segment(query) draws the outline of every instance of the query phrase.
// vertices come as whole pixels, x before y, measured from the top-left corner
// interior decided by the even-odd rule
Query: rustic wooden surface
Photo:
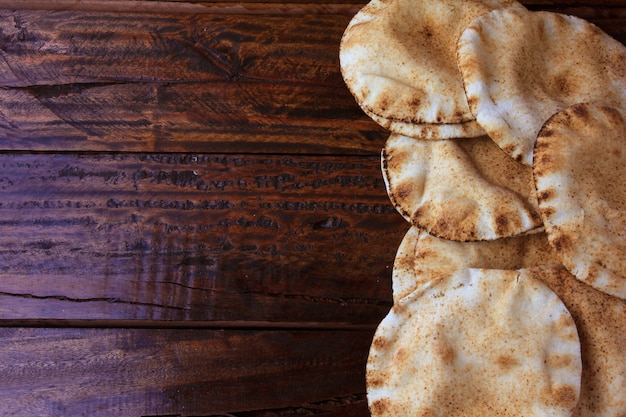
[[[318,1],[267,2],[101,1],[0,1],[0,415],[7,416],[205,416],[256,417],[309,415],[367,417],[364,368],[372,333],[391,305],[390,277],[395,251],[409,225],[389,205],[380,173],[378,156],[387,134],[362,114],[343,84],[338,68],[338,44],[346,24],[364,2],[345,3]],[[528,2],[528,8],[567,12],[590,20],[624,43],[626,39],[626,0]]]

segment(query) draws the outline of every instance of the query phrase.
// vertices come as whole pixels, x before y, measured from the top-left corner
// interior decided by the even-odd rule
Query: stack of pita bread
[[[514,0],[371,0],[350,22],[340,43],[340,61],[343,78],[362,110],[391,133],[381,153],[382,173],[391,202],[410,225],[398,250],[392,275],[393,307],[378,326],[371,345],[366,374],[369,407],[373,416],[538,416],[617,417],[626,416],[626,47],[586,20],[551,12],[531,11]]]

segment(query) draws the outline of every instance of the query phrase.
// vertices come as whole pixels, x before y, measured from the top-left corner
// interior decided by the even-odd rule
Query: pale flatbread
[[[575,321],[581,342],[582,358],[582,382],[579,400],[572,417],[609,417],[626,416],[626,301],[617,298],[596,290],[578,280],[562,267],[534,268],[528,272],[521,270],[522,274],[529,273],[545,282],[562,300]]]
[[[467,138],[485,135],[485,131],[474,121],[458,123],[448,123],[444,124],[430,123],[411,123],[400,121],[391,120],[377,115],[365,109],[362,110],[373,120],[383,127],[392,132],[406,136],[423,139],[434,140],[445,138]]]
[[[436,417],[533,416],[569,417],[578,401],[581,381],[581,359],[580,344],[575,324],[563,303],[546,285],[528,275],[521,276],[518,271],[465,269],[415,291],[394,305],[377,329],[371,346],[367,364],[366,379],[368,403],[373,417],[420,416]]]
[[[488,241],[470,242],[459,242],[439,238],[415,227],[411,227],[405,235],[397,251],[392,272],[392,285],[394,302],[396,302],[430,281],[437,280],[450,275],[455,271],[467,268],[498,269],[514,270],[545,265],[562,265],[549,243],[546,234],[542,232]]]
[[[545,124],[536,141],[534,167],[533,171],[536,183],[539,206],[550,242],[564,265],[579,279],[606,293],[626,299],[626,111],[590,104],[579,104],[557,113]]]
[[[436,236],[447,239],[461,241],[489,240],[523,234],[542,225],[537,206],[531,168],[515,161],[504,153],[487,137],[442,140],[436,141],[423,140],[392,134],[388,139],[382,152],[382,172],[390,200],[396,209],[410,222]]]
[[[499,146],[514,158],[528,165],[532,164],[533,144],[542,125],[551,115],[562,109],[579,102],[600,101],[605,104],[626,107],[626,47],[589,22],[579,18],[551,12],[534,12],[518,8],[510,8],[492,11],[477,18],[465,30],[458,41],[458,62],[463,78],[470,108],[479,123]]]
[[[350,21],[340,42],[340,68],[345,82],[361,108],[387,129],[400,129],[397,133],[423,136],[428,138],[461,137],[465,135],[484,135],[484,130],[478,126],[468,107],[459,70],[456,63],[456,42],[463,30],[474,18],[495,8],[508,6],[523,7],[516,0],[423,0],[418,2],[410,0],[371,0]],[[417,124],[426,124],[427,126],[412,126]]]

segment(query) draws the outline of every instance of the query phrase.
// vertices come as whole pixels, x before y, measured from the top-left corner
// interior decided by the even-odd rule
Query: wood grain
[[[158,15],[72,12],[0,11],[0,19],[5,25],[0,36],[0,97],[0,146],[6,150],[47,150],[134,151],[268,152],[340,154],[379,154],[387,133],[360,112],[339,74],[338,52],[339,39],[348,20],[346,16],[297,16],[287,19],[272,15],[257,18],[235,15]]]
[[[364,364],[371,338],[371,332],[357,331],[280,331],[139,329],[52,329],[4,328],[0,331],[0,412],[4,416],[29,417],[35,416],[94,417],[186,416],[233,415],[240,417],[254,417],[273,410],[283,416],[325,412],[329,415],[364,415],[367,411],[362,397],[353,394],[364,391]]]
[[[246,2],[96,0],[0,0],[0,414],[18,416],[293,417],[297,416],[368,417],[364,367],[374,328],[391,306],[391,264],[408,224],[390,205],[380,173],[379,154],[388,134],[363,114],[341,80],[338,57],[339,41],[348,21],[367,1],[339,2],[308,0]],[[626,40],[626,0],[524,1],[530,9],[566,12],[592,21],[624,44]]]
[[[252,153],[327,154],[378,155],[388,134],[365,117],[346,94],[333,88],[300,87],[274,84],[271,88],[258,84],[215,83],[209,84],[192,83],[170,84],[141,83],[131,84],[66,86],[57,89],[41,88],[0,90],[0,150],[159,152],[185,152]]]
[[[4,232],[0,236],[0,320],[37,319],[243,321],[310,322],[376,325],[390,306],[390,275],[396,249],[408,226],[389,203],[380,172],[378,157],[271,156],[199,154],[6,154],[0,156],[0,226]]]

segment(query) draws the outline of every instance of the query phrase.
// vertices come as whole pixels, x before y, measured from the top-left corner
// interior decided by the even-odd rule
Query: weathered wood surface
[[[395,251],[409,225],[390,206],[380,174],[379,153],[388,134],[362,114],[342,82],[338,64],[339,39],[349,20],[366,1],[328,3],[323,0],[240,2],[97,0],[0,1],[0,405],[2,416],[201,416],[250,417],[318,415],[329,417],[368,417],[363,373],[373,330],[391,304],[390,276]],[[624,43],[626,39],[626,0],[536,1],[525,2],[531,9],[552,10],[587,18]]]
[[[285,416],[307,415],[325,412],[336,416],[365,415],[367,409],[362,396],[353,393],[364,392],[364,370],[361,364],[365,361],[371,333],[362,331],[296,331],[268,330],[260,332],[241,330],[109,329],[22,329],[0,328],[0,413],[4,416],[84,416],[97,417],[154,416],[158,415],[203,416],[215,415],[244,417],[263,416],[261,410],[273,409]]]
[[[338,68],[338,44],[350,16],[336,15],[275,16],[223,15],[162,15],[71,12],[0,11],[0,20],[4,25],[0,39],[0,123],[1,149],[20,150],[156,151],[241,152],[340,153],[378,154],[386,133],[362,113],[343,84]]]
[[[375,325],[390,307],[390,273],[395,252],[408,225],[390,206],[384,188],[377,157],[353,157],[191,154],[45,154],[0,154],[0,228],[0,320],[14,319],[250,321]]]

